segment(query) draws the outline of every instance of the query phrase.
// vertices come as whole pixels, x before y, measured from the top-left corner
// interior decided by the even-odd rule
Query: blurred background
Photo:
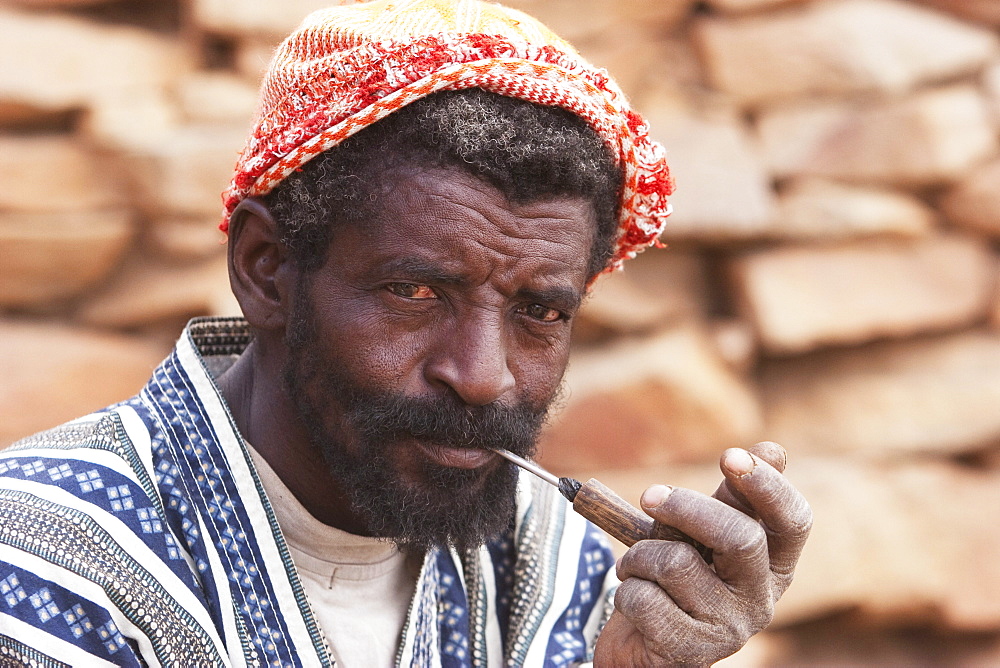
[[[769,438],[789,449],[788,475],[811,500],[817,519],[794,585],[778,606],[776,623],[723,665],[1000,665],[1000,301],[997,290],[1000,225],[1000,1],[982,0],[518,0],[507,2],[542,19],[615,76],[667,149],[678,188],[663,250],[650,251],[598,285],[581,318],[563,406],[546,433],[543,463],[559,474],[599,478],[633,501],[653,481],[714,490],[721,450]],[[322,0],[9,0],[0,4],[0,445],[136,393],[192,315],[237,313],[228,289],[222,236],[216,229],[224,188],[252,116],[257,81],[275,44]]]

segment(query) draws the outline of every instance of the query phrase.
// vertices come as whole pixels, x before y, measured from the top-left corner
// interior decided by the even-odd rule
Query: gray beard
[[[311,313],[293,314],[288,335],[289,362],[284,371],[286,388],[315,447],[322,453],[333,476],[350,501],[352,511],[364,521],[369,535],[393,540],[402,547],[417,550],[449,545],[462,549],[475,548],[511,527],[514,515],[518,469],[505,461],[487,473],[444,467],[424,459],[418,484],[404,484],[391,459],[392,444],[399,439],[415,439],[450,447],[505,448],[528,458],[534,453],[539,432],[547,415],[548,403],[540,409],[494,405],[469,407],[452,395],[430,398],[366,391],[318,356]],[[331,425],[326,405],[333,401],[344,409],[338,424]],[[344,446],[334,429],[339,425],[352,434],[353,452]],[[308,305],[308,299],[299,299],[295,303]]]

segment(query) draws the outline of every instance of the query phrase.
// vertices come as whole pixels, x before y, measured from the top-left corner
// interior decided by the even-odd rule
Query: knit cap
[[[280,182],[311,159],[396,110],[434,92],[478,87],[492,92],[541,104],[561,107],[586,120],[612,151],[625,176],[616,249],[607,269],[613,269],[648,246],[657,244],[670,210],[667,199],[674,189],[662,146],[648,138],[648,125],[629,105],[623,93],[602,69],[595,68],[580,57],[573,47],[536,20],[519,11],[475,0],[377,0],[341,5],[313,12],[277,49],[262,82],[259,106],[252,133],[238,160],[232,182],[223,195],[225,209],[220,229],[228,231],[229,217],[239,202],[250,196],[267,194]]]

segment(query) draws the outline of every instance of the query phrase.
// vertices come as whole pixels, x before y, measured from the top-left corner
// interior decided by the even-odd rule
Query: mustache
[[[511,406],[494,404],[475,407],[467,405],[452,397],[412,397],[394,394],[367,397],[348,406],[348,419],[366,439],[382,439],[412,437],[448,447],[494,449],[503,447],[527,458],[534,454],[537,438],[547,416],[547,408],[537,409],[524,405]]]

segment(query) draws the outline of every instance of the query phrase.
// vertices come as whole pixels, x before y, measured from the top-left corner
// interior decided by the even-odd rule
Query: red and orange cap
[[[225,212],[220,228],[227,232],[230,214],[244,197],[266,194],[304,163],[396,110],[433,92],[477,87],[503,95],[567,109],[587,121],[611,149],[625,172],[616,251],[607,270],[619,267],[623,260],[656,243],[670,212],[668,197],[674,190],[663,147],[648,137],[648,127],[605,71],[587,64],[570,45],[536,20],[518,11],[474,0],[377,0],[338,6],[314,12],[280,45],[264,77],[254,128],[238,160],[232,182],[224,194]]]

